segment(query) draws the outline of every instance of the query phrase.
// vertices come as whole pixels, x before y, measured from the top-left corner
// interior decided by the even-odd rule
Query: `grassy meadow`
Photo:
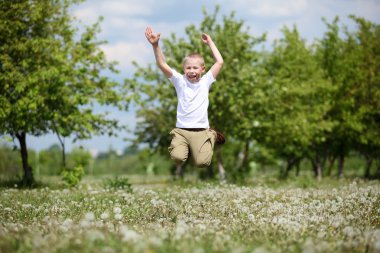
[[[57,179],[50,178],[50,183],[35,189],[20,189],[16,186],[0,188],[0,252],[142,252],[146,253],[161,252],[194,252],[198,253],[215,252],[257,253],[274,252],[380,252],[380,184],[377,180],[367,181],[359,179],[332,180],[328,179],[319,182],[306,178],[290,179],[286,181],[281,181],[271,178],[258,178],[245,185],[237,185],[225,183],[192,181],[174,182],[164,177],[154,177],[130,176],[128,182],[122,181],[112,183],[94,178],[85,178],[79,186],[74,188],[64,188]]]

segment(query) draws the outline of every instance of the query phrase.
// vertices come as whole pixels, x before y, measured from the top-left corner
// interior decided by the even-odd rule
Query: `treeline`
[[[175,34],[163,37],[163,49],[169,65],[180,71],[183,57],[189,52],[200,52],[205,58],[207,68],[213,61],[211,54],[206,47],[202,45],[200,38],[202,32],[209,33],[217,45],[225,60],[225,64],[217,81],[212,87],[210,97],[209,116],[210,124],[227,135],[227,143],[222,148],[216,149],[215,164],[226,169],[229,175],[236,179],[242,178],[250,172],[252,162],[263,165],[268,164],[282,164],[282,174],[285,178],[291,170],[306,162],[319,180],[324,174],[331,174],[332,168],[337,168],[336,175],[343,177],[346,158],[351,154],[361,156],[365,162],[365,177],[380,176],[380,26],[357,16],[350,16],[351,21],[355,23],[355,28],[350,30],[340,23],[338,17],[331,22],[323,20],[326,25],[326,30],[322,37],[310,42],[303,39],[296,26],[283,28],[281,37],[273,43],[271,50],[264,50],[265,35],[256,35],[246,28],[244,21],[236,19],[234,13],[228,16],[220,17],[217,7],[215,12],[211,14],[205,12],[203,21],[197,28],[194,24],[186,27],[186,38],[177,38]],[[126,84],[135,92],[139,119],[136,130],[136,143],[146,142],[153,149],[166,153],[170,140],[169,133],[175,124],[176,101],[175,90],[153,63],[147,66],[138,66],[133,78],[126,80]]]
[[[85,174],[95,176],[100,175],[115,176],[141,174],[144,175],[164,175],[170,174],[171,163],[166,156],[161,156],[157,154],[153,154],[147,149],[139,149],[131,147],[125,148],[121,153],[111,148],[107,151],[99,153],[94,158],[89,151],[79,147],[74,148],[66,153],[66,165],[63,165],[62,148],[59,144],[55,144],[47,149],[39,151],[29,150],[29,154],[30,164],[33,168],[34,174],[37,178],[40,176],[61,176],[64,168],[74,168],[79,166],[83,167]],[[17,178],[22,176],[22,165],[21,158],[19,154],[19,150],[12,148],[7,145],[0,145],[0,173],[3,178]]]
[[[134,175],[151,176],[158,175],[171,176],[175,177],[175,167],[167,154],[153,153],[151,149],[147,148],[138,149],[134,147],[127,147],[121,152],[111,148],[94,156],[88,150],[78,147],[66,152],[66,167],[63,166],[62,148],[59,144],[54,144],[46,149],[38,152],[33,149],[29,150],[29,161],[33,169],[35,177],[40,180],[45,176],[57,176],[63,180],[63,171],[68,168],[75,168],[79,166],[83,168],[84,175],[107,177],[120,177]],[[16,148],[12,148],[8,145],[0,145],[0,179],[10,180],[19,179],[22,175],[22,164],[19,152]],[[279,160],[273,160],[269,162],[268,157],[264,163],[260,157],[255,155],[249,163],[250,175],[245,175],[247,179],[251,177],[264,176],[268,177],[277,176],[280,169],[284,166],[283,161]],[[347,159],[346,166],[347,176],[352,177],[362,177],[364,172],[365,164],[365,160],[357,154],[351,154]],[[190,175],[202,179],[217,178],[217,167],[215,163],[210,167],[203,169],[196,168],[190,163],[184,166],[185,175]],[[230,167],[236,159],[228,159],[238,155],[238,143],[227,145],[224,152],[225,156],[226,167]],[[298,165],[294,175],[310,176],[307,162],[303,162]],[[325,175],[330,176],[332,171],[331,168]],[[227,175],[231,180],[231,169]]]

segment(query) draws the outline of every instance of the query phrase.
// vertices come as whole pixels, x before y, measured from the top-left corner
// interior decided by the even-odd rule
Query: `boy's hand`
[[[208,34],[204,33],[203,33],[201,38],[202,40],[205,44],[209,44],[212,40],[210,36]]]
[[[160,33],[154,34],[154,33],[151,27],[149,26],[146,28],[145,35],[149,42],[153,45],[157,45],[160,38]]]

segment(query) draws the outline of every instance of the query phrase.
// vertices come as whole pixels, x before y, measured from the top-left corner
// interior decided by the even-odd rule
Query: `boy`
[[[172,139],[169,149],[170,155],[177,165],[177,170],[188,159],[189,151],[192,155],[196,166],[201,167],[206,167],[210,165],[213,153],[213,149],[215,141],[220,144],[224,143],[224,138],[221,134],[210,128],[209,124],[207,111],[209,102],[208,95],[211,84],[215,81],[223,65],[223,58],[211,38],[208,34],[203,33],[201,38],[204,43],[208,45],[212,52],[215,62],[208,72],[203,77],[202,75],[205,71],[204,59],[201,55],[194,53],[189,55],[184,59],[183,64],[184,75],[180,74],[166,63],[165,58],[159,46],[160,33],[155,34],[151,27],[147,27],[145,33],[146,38],[152,45],[156,61],[159,68],[175,87],[178,100],[176,128],[171,131]]]

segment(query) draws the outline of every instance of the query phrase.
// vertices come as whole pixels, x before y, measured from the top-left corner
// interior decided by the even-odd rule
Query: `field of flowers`
[[[94,184],[84,184],[77,188],[63,189],[45,188],[26,190],[4,188],[0,189],[0,252],[102,252],[106,253],[121,252],[194,252],[198,253],[215,252],[263,253],[268,252],[380,252],[380,185],[378,181],[356,181],[342,183],[337,186],[322,186],[301,188],[291,186],[275,187],[259,186],[240,186],[225,184],[198,183],[186,186],[171,183],[160,187],[149,187],[133,186],[132,192],[127,189],[113,189]]]

